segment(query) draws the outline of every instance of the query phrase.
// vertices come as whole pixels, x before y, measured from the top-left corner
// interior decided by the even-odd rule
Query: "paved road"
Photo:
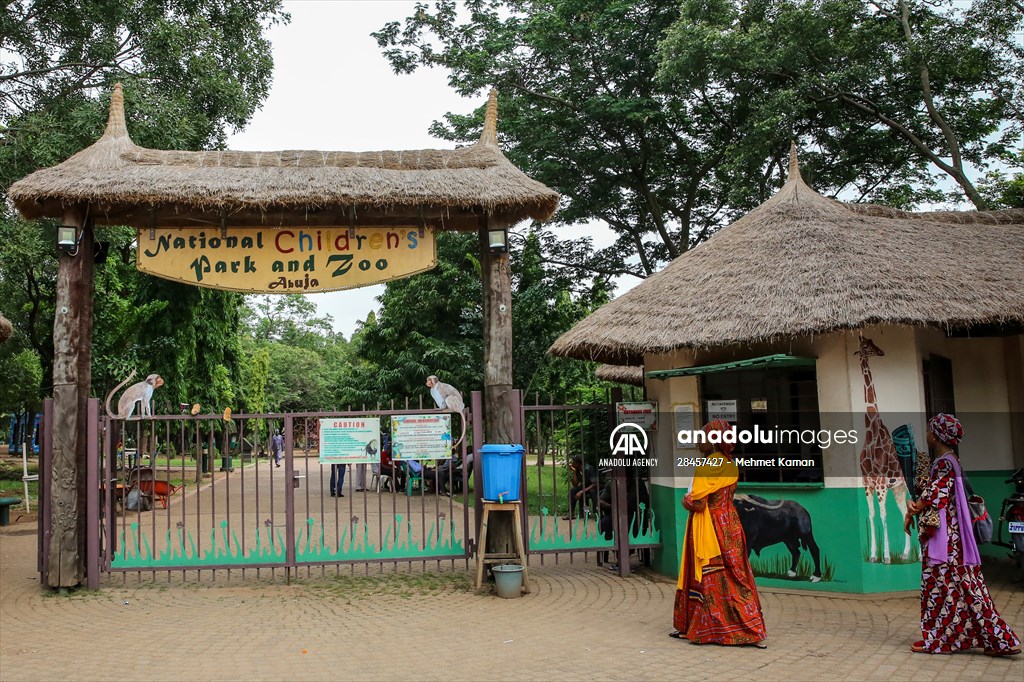
[[[1023,659],[990,659],[979,654],[931,656],[908,652],[916,637],[917,601],[915,597],[846,598],[776,592],[762,594],[771,643],[768,650],[693,645],[668,638],[674,583],[635,575],[622,580],[594,564],[532,566],[533,593],[512,601],[468,591],[468,572],[460,566],[445,573],[352,574],[314,571],[289,585],[266,578],[210,583],[198,587],[136,581],[63,596],[42,593],[35,572],[35,524],[20,524],[0,529],[0,680],[106,679],[301,680],[476,680],[489,678],[563,680],[621,679],[676,680],[681,678],[742,679],[1015,680],[1024,679]],[[998,607],[1019,632],[1024,632],[1024,593],[993,567],[991,584]]]

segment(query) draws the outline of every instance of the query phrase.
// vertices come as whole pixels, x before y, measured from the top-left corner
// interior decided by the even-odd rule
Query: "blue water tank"
[[[481,456],[483,487],[483,496],[485,500],[494,501],[518,501],[520,497],[520,489],[524,447],[519,444],[486,444],[481,447]]]

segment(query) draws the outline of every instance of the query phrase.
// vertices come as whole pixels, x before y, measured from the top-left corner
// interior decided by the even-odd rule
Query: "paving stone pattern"
[[[380,575],[381,567],[314,570],[291,583],[249,570],[245,579],[187,584],[166,576],[109,580],[102,590],[61,595],[41,591],[35,569],[35,524],[19,524],[0,530],[0,680],[248,680],[674,680],[686,679],[745,680],[1023,680],[1023,658],[992,659],[977,653],[937,656],[910,653],[909,646],[917,637],[918,600],[910,594],[891,597],[832,597],[776,591],[761,594],[771,644],[767,650],[694,645],[669,638],[675,582],[652,576],[635,575],[623,580],[592,563],[531,565],[532,593],[514,601],[472,593],[464,561],[439,574],[434,563],[426,574],[420,564]],[[1019,634],[1024,631],[1024,593],[999,564],[988,568],[995,602]]]

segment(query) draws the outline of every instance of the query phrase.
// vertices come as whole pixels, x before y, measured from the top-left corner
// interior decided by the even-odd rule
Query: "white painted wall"
[[[966,468],[974,470],[1012,469],[1024,463],[1024,454],[1013,443],[1024,440],[1024,413],[1024,335],[1008,338],[950,339],[935,329],[893,326],[876,326],[858,330],[776,342],[644,356],[646,371],[719,363],[779,353],[817,358],[818,399],[823,429],[856,429],[863,432],[866,407],[863,376],[858,352],[861,334],[870,339],[886,354],[868,358],[879,410],[890,432],[902,424],[911,424],[919,451],[925,448],[926,421],[922,361],[931,352],[952,359],[956,408],[968,435],[960,450]],[[704,421],[697,377],[680,377],[659,381],[647,381],[648,397],[659,402],[659,410],[667,416],[675,403],[695,403],[697,411],[694,421],[698,428]],[[825,452],[824,461],[827,488],[861,488],[859,457],[864,441],[854,445],[834,445]],[[660,457],[690,454],[674,448],[675,424],[667,424],[658,430],[657,446]],[[661,476],[651,482],[670,487],[688,487],[689,477]]]

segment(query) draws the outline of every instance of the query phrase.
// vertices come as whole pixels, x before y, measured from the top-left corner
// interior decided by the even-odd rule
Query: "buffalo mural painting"
[[[757,495],[735,494],[734,504],[746,537],[748,552],[752,552],[759,556],[764,548],[781,543],[785,545],[793,558],[787,574],[791,579],[797,577],[796,569],[800,558],[801,546],[810,553],[814,567],[810,582],[820,582],[822,577],[820,550],[813,536],[810,514],[803,506],[792,500],[768,500]]]

